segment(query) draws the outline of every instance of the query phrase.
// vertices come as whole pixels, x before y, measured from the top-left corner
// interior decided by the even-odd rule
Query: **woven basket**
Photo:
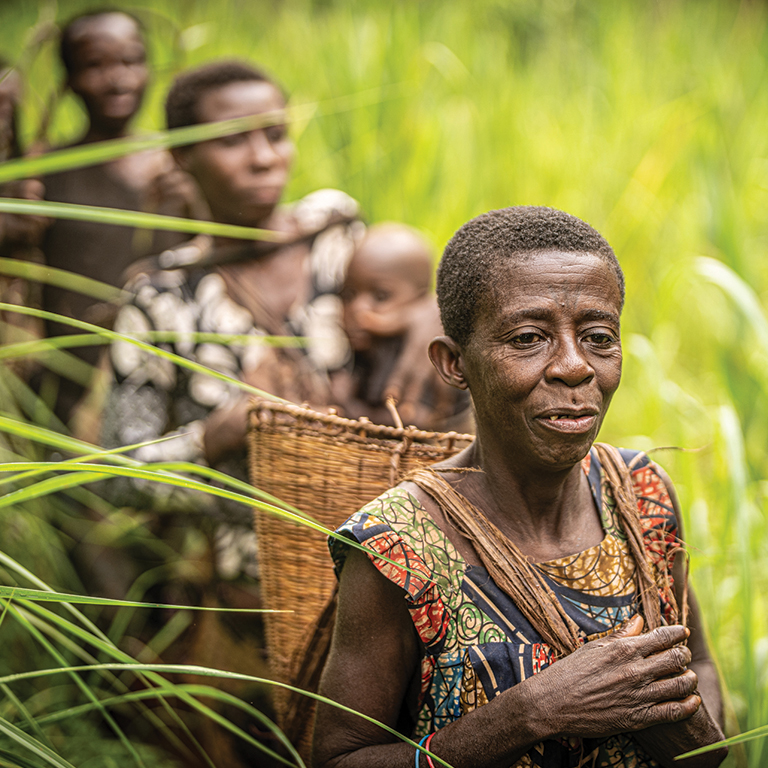
[[[252,485],[295,507],[332,531],[357,510],[395,484],[410,470],[448,458],[473,440],[473,435],[427,432],[411,427],[402,429],[373,424],[365,419],[356,421],[313,411],[307,408],[258,398],[250,410],[249,461]],[[262,598],[266,608],[294,611],[290,613],[265,614],[266,641],[272,674],[278,681],[302,683],[298,674],[312,637],[318,630],[318,620],[327,634],[328,628],[321,616],[329,614],[328,605],[336,584],[325,534],[258,510],[254,511],[260,567]],[[285,729],[289,706],[288,691],[275,688],[275,705],[278,724]]]

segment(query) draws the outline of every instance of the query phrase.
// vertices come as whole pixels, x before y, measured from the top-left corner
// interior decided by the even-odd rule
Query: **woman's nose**
[[[269,168],[277,160],[277,153],[263,130],[254,130],[249,135],[250,160],[252,167],[260,169],[265,168]]]
[[[591,380],[594,375],[594,370],[576,338],[567,337],[560,340],[555,348],[553,356],[548,367],[547,374],[549,379],[561,381],[571,388]]]

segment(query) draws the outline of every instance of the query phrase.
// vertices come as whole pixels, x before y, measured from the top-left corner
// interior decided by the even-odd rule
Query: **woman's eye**
[[[228,147],[236,146],[242,143],[245,139],[246,135],[245,133],[239,133],[220,137],[214,140],[221,146]]]
[[[287,129],[285,125],[275,125],[277,126],[272,126],[266,129],[266,136],[271,143],[276,143],[285,139],[287,133]]]
[[[590,342],[599,346],[608,346],[615,342],[615,339],[613,335],[606,333],[592,333],[587,337]]]
[[[540,340],[541,338],[540,334],[533,332],[526,332],[515,335],[512,339],[513,342],[519,345],[528,345],[533,344]]]
[[[373,295],[376,302],[381,303],[388,301],[391,297],[391,292],[382,290],[376,290]]]

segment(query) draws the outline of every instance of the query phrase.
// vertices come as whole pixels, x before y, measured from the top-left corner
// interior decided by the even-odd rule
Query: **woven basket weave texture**
[[[252,485],[292,506],[332,531],[354,512],[398,482],[410,470],[445,459],[467,445],[473,438],[469,435],[424,432],[412,428],[400,429],[318,413],[305,408],[267,400],[255,400],[250,413],[249,460]],[[265,615],[266,642],[272,674],[279,680],[290,683],[313,625],[332,594],[335,580],[325,534],[267,512],[255,510],[255,517],[263,602],[266,608],[293,611]],[[282,724],[286,703],[286,691],[275,689],[275,702],[278,724]]]

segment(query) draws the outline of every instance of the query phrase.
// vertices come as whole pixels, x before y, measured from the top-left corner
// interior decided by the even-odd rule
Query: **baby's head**
[[[427,241],[414,229],[398,223],[384,223],[370,227],[350,261],[342,294],[344,309],[344,327],[354,351],[365,352],[375,345],[377,338],[387,338],[403,334],[407,326],[407,313],[410,306],[429,292],[433,273],[432,251]]]

